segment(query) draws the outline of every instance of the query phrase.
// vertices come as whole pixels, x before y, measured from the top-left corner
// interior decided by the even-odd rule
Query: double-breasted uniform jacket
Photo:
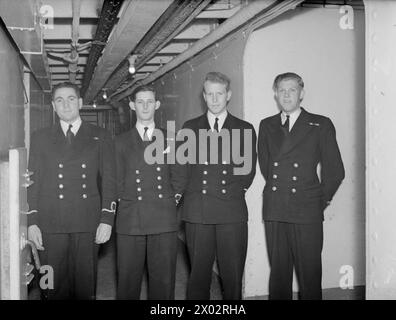
[[[220,135],[223,130],[228,130],[230,137],[230,148],[226,151],[230,153],[227,160],[226,153],[222,154],[222,143],[220,138],[217,151],[218,163],[211,163],[209,140],[208,139],[207,160],[203,163],[199,159],[200,150],[204,144],[199,138],[199,129],[211,130],[209,122],[206,113],[198,117],[185,122],[183,128],[193,130],[197,139],[196,148],[196,160],[195,164],[188,163],[179,167],[181,174],[186,182],[185,191],[183,197],[182,219],[190,223],[211,224],[221,224],[245,222],[248,220],[248,213],[245,198],[245,192],[250,187],[255,175],[257,154],[256,151],[256,132],[251,124],[236,117],[228,112],[227,116],[221,129]],[[234,169],[243,165],[234,160],[231,150],[232,147],[237,147],[237,154],[246,155],[251,165],[246,174],[240,175],[234,174]],[[245,131],[250,131],[249,142],[245,141]],[[234,134],[238,131],[240,143],[235,143],[236,136]]]
[[[289,134],[285,135],[282,130],[280,113],[261,121],[259,130],[258,147],[258,156],[260,168],[266,182],[263,194],[263,216],[265,221],[275,221],[295,223],[313,223],[323,221],[323,212],[327,204],[333,197],[345,175],[344,168],[336,138],[336,132],[333,124],[329,118],[323,116],[310,113],[303,109]],[[321,166],[320,181],[317,172],[318,162]]]
[[[28,201],[31,214],[28,215],[28,225],[36,224],[43,232],[54,233],[95,232],[100,222],[113,225],[116,202],[115,167],[114,146],[111,136],[106,130],[90,124],[83,121],[74,139],[73,144],[69,146],[59,123],[49,128],[45,128],[37,131],[32,135],[29,159],[29,170],[33,172],[32,178],[34,182],[28,189]]]
[[[155,134],[152,141],[143,141],[135,127],[131,130],[116,137],[117,189],[119,204],[116,222],[116,231],[118,234],[135,235],[145,235],[176,231],[178,230],[178,225],[175,198],[175,194],[181,192],[179,180],[174,173],[176,165],[167,163],[167,153],[171,152],[170,147],[166,140],[167,134],[164,129],[155,129],[161,130],[164,138],[164,163],[148,164],[144,157],[145,148],[155,141]]]

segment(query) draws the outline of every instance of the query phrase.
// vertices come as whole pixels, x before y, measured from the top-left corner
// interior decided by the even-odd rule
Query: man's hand
[[[41,231],[37,225],[32,225],[28,227],[28,239],[33,242],[36,246],[37,250],[44,250]]]
[[[106,242],[110,239],[112,228],[113,227],[108,224],[102,223],[101,222],[97,229],[95,242],[98,244],[102,244]]]

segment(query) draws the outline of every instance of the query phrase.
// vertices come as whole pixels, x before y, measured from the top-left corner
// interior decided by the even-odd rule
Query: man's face
[[[143,121],[150,121],[148,122],[154,121],[154,117],[155,111],[159,108],[160,104],[160,102],[155,100],[155,97],[154,92],[150,91],[142,91],[137,93],[135,98],[135,102],[133,102],[131,108],[136,111],[136,116],[138,120]]]
[[[297,80],[293,79],[285,79],[280,82],[276,91],[275,94],[276,99],[281,107],[283,111],[288,112],[288,113],[292,112],[300,107],[300,103],[303,98],[304,94],[304,90],[298,84]]]
[[[217,115],[221,114],[225,109],[226,111],[227,104],[231,97],[231,90],[227,91],[225,84],[217,83],[218,82],[205,81],[204,86],[203,96],[208,108],[212,114]]]
[[[60,88],[55,91],[54,97],[52,103],[54,110],[58,115],[60,119],[68,123],[72,123],[79,118],[79,111],[83,104],[81,98],[78,98],[76,91],[72,88]]]

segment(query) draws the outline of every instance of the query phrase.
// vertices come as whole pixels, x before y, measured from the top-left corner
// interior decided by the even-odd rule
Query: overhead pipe
[[[72,32],[71,51],[70,55],[71,61],[68,66],[70,82],[75,83],[78,69],[78,63],[79,55],[77,49],[79,38],[80,11],[81,7],[81,0],[73,0],[72,5],[73,16],[72,23]]]
[[[111,35],[108,40],[101,56],[93,71],[92,77],[91,81],[87,81],[87,87],[84,93],[84,100],[89,103],[93,101],[100,92],[103,87],[107,87],[106,82],[117,69],[120,64],[129,56],[134,47],[136,47],[156,22],[168,8],[174,0],[125,0],[123,11],[115,28],[113,28]]]
[[[117,17],[120,10],[125,0],[105,0],[103,4],[94,39],[92,43],[87,62],[83,79],[83,83],[81,91],[82,96],[85,96],[86,91],[92,78],[96,65],[100,57],[104,47],[110,35],[113,28],[117,21]]]
[[[294,8],[305,0],[290,0],[286,1],[266,0],[267,1],[257,0],[250,3],[224,22],[212,32],[198,41],[188,49],[177,56],[175,58],[158,70],[142,80],[138,80],[133,82],[121,90],[113,94],[111,98],[117,101],[119,101],[131,94],[135,90],[137,86],[149,84],[168,72],[177,67],[211,45],[215,43],[233,31],[239,28],[255,18],[264,10],[269,9],[264,16],[258,17],[262,20],[267,20],[264,22],[268,22],[284,12]]]
[[[180,0],[176,0],[157,21],[150,30],[144,37],[138,45],[132,52],[136,59],[134,65],[136,69],[140,69],[143,65],[153,57],[178,34],[209,4],[211,0],[194,0],[188,1]],[[106,83],[106,87],[112,90],[118,90],[122,81],[123,83],[129,74],[129,66],[128,59],[125,59],[107,81]]]

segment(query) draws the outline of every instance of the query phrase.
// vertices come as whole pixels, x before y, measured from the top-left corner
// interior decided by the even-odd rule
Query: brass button
[[[59,199],[63,199],[64,197],[64,195],[63,194],[59,194]]]
[[[88,197],[86,196],[88,195],[84,194],[81,196],[85,199]]]
[[[222,173],[225,175],[227,174],[227,171],[225,170],[224,169]]]
[[[278,162],[274,162],[274,166],[276,167],[280,164]]]
[[[162,186],[160,185],[159,184],[157,188],[160,190],[162,189]]]
[[[161,171],[161,168],[159,167],[156,168],[157,171]]]
[[[202,172],[204,173],[202,174],[207,175],[208,172],[206,170]]]
[[[157,180],[161,181],[159,180],[162,180],[162,178],[163,177],[159,176],[158,175]]]
[[[297,168],[299,167],[299,164],[298,163],[294,163],[294,167]]]
[[[160,197],[158,198],[163,198],[163,195],[161,194],[157,195]]]
[[[293,181],[297,181],[297,177],[295,176],[293,176],[292,179]]]
[[[138,196],[138,200],[141,201],[142,200],[142,196]]]
[[[207,184],[207,181],[205,180],[201,181],[204,183],[202,184]]]
[[[226,190],[224,189],[222,189],[222,193],[225,194],[226,192]]]
[[[297,189],[293,188],[291,189],[292,193],[296,193],[296,190]]]
[[[58,174],[58,178],[61,179],[63,178],[63,174]]]
[[[138,192],[141,192],[141,188],[139,186],[137,189]]]
[[[273,179],[277,179],[278,176],[275,174],[273,175]]]
[[[85,169],[86,167],[86,163],[85,165],[84,163],[80,166]]]
[[[138,170],[135,171],[137,175],[138,174],[141,172]]]
[[[273,191],[276,191],[277,189],[276,185],[275,187],[274,185],[272,188]]]
[[[208,161],[204,161],[206,162],[203,164],[208,165],[209,164]]]
[[[86,174],[82,174],[82,178],[85,179],[86,178]]]
[[[205,194],[208,192],[206,190],[202,190],[202,193]]]
[[[136,183],[140,183],[142,181],[140,179],[136,179]]]
[[[64,185],[63,184],[59,184],[59,189],[63,189],[64,187]]]
[[[63,168],[64,167],[62,163],[60,163],[59,166],[59,168]]]
[[[223,180],[220,182],[224,185],[227,183],[225,182],[227,181]]]
[[[227,164],[227,161],[225,161],[221,162],[225,165]]]
[[[83,184],[82,187],[84,190],[86,188],[86,184]]]

